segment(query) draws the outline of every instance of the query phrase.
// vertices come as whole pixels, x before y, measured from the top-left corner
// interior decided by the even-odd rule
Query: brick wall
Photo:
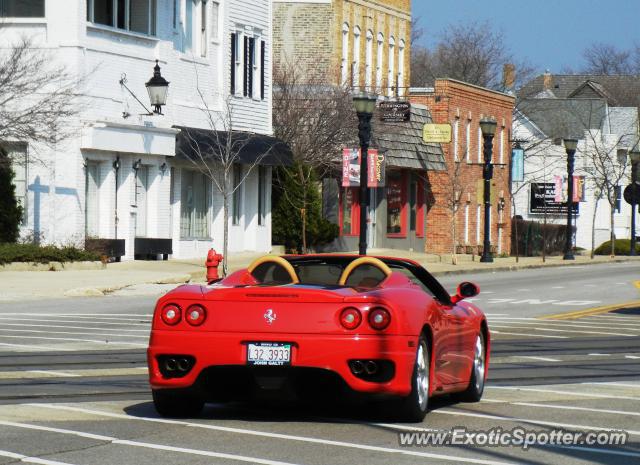
[[[514,97],[454,80],[438,79],[433,89],[411,91],[411,102],[428,105],[435,123],[450,123],[452,127],[452,143],[442,145],[448,169],[444,172],[427,172],[431,193],[428,197],[426,221],[426,251],[433,253],[451,253],[453,249],[454,225],[458,252],[478,253],[484,238],[484,212],[482,178],[482,139],[479,135],[479,120],[484,117],[492,117],[498,122],[493,144],[493,160],[495,164],[491,188],[492,192],[491,243],[495,248],[496,253],[510,253],[510,227],[509,172],[511,152],[510,137]],[[454,221],[452,207],[454,198],[460,199]],[[502,197],[504,201],[504,210],[500,212],[498,206]]]

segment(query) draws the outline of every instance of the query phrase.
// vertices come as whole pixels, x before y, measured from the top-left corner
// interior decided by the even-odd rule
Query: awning
[[[233,131],[231,136],[232,140],[228,142],[229,132],[179,126],[173,126],[181,131],[176,135],[176,154],[178,158],[194,161],[220,161],[223,155],[233,158],[235,163],[251,165],[256,164],[267,166],[277,166],[282,165],[289,166],[293,164],[293,155],[289,146],[279,139],[271,136],[241,131]]]

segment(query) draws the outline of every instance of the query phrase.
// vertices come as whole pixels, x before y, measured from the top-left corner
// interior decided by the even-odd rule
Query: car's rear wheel
[[[191,390],[183,389],[163,389],[159,390],[152,390],[153,401],[155,408],[160,415],[166,417],[186,417],[198,415],[202,410],[204,406],[204,400],[198,395]]]
[[[422,335],[419,339],[416,354],[416,359],[413,370],[411,383],[412,389],[410,395],[402,399],[399,412],[399,421],[412,422],[421,422],[427,413],[429,397],[430,375],[430,353],[427,339]]]
[[[466,390],[459,394],[460,400],[468,402],[476,402],[480,401],[483,394],[485,382],[486,360],[486,343],[484,333],[481,331],[478,335],[474,347],[474,359],[469,384]]]

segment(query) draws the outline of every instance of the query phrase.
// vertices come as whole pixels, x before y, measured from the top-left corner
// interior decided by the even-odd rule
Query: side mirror
[[[468,282],[463,282],[458,285],[456,295],[451,298],[452,303],[455,304],[465,299],[477,296],[480,292],[480,287],[474,283]]]

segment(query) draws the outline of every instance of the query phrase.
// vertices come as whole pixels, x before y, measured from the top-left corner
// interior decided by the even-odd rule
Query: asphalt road
[[[490,303],[493,296],[518,299],[526,292],[543,300],[579,299],[599,301],[597,305],[638,298],[637,269],[616,264],[573,269],[535,270],[442,279],[451,289],[460,280],[475,279],[485,291],[476,301],[489,315],[493,336],[490,376],[482,402],[457,404],[447,397],[434,400],[423,424],[397,424],[375,411],[370,403],[353,407],[290,403],[209,405],[200,417],[181,420],[158,419],[150,401],[144,352],[154,297],[127,296],[20,303],[0,306],[0,463],[87,464],[277,464],[554,463],[640,463],[640,309],[564,321],[534,319],[534,315],[585,308],[570,305]],[[603,430],[625,430],[628,442],[624,445],[546,444],[544,435],[537,437],[528,451],[519,446],[494,447],[468,444],[434,446],[400,445],[414,433],[455,430],[458,426],[467,428],[466,440],[476,431],[524,429],[546,433],[555,429],[584,433]],[[599,291],[588,295],[586,284],[601,282]],[[570,290],[560,288],[563,278]]]

